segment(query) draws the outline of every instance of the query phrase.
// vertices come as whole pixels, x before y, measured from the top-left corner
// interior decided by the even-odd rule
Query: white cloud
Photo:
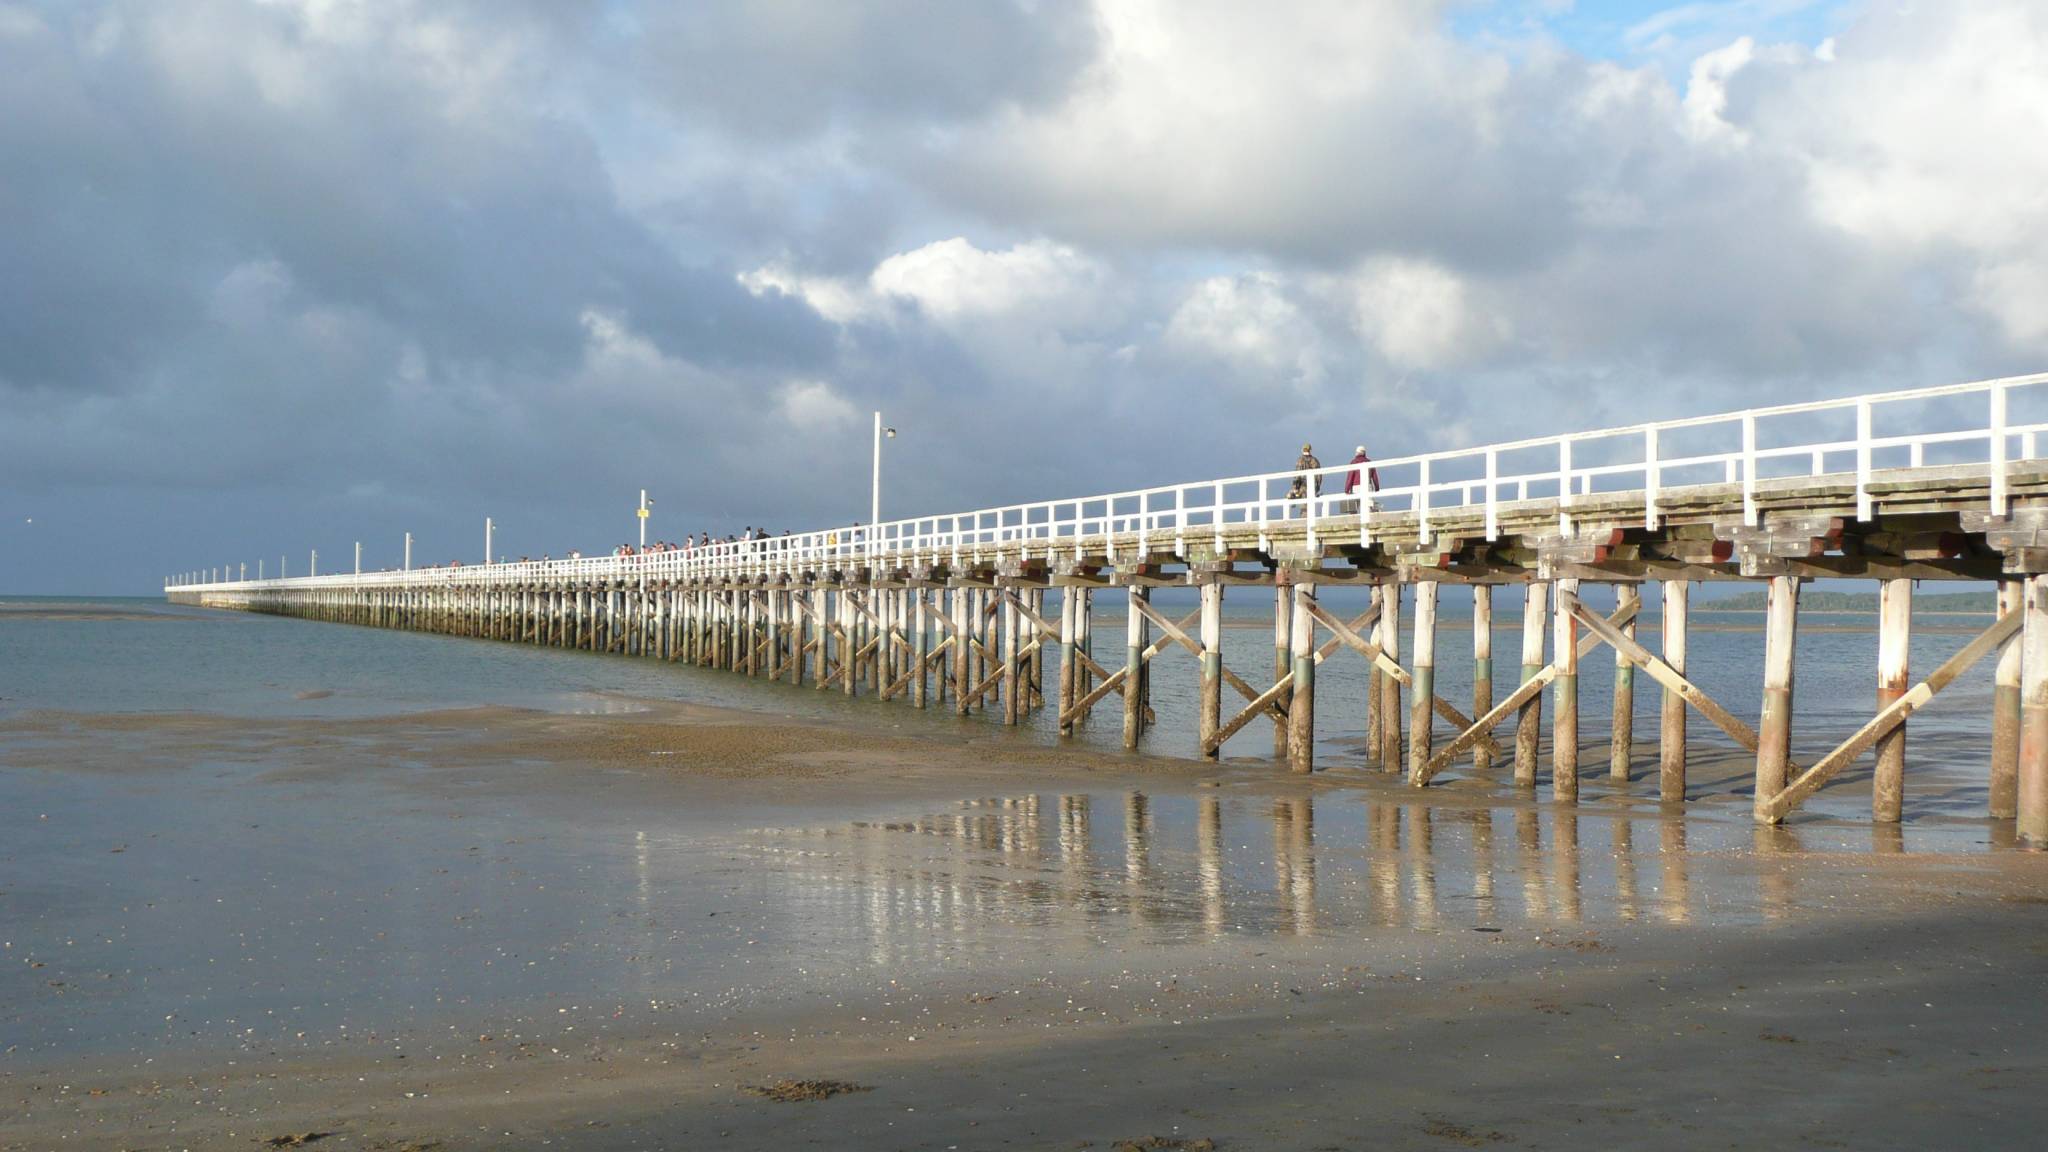
[[[788,382],[779,394],[778,410],[782,418],[797,429],[806,432],[827,432],[851,427],[857,422],[858,414],[852,403],[837,394],[828,383],[813,380]]]
[[[874,300],[859,287],[839,278],[801,275],[780,264],[771,264],[737,275],[738,282],[756,297],[771,293],[801,299],[822,317],[835,323],[846,324],[869,315],[874,309]]]
[[[1727,89],[1730,80],[1755,58],[1755,42],[1749,37],[1743,37],[1722,48],[1702,55],[1693,62],[1683,103],[1687,129],[1697,141],[1725,140],[1740,143],[1748,137],[1723,117],[1729,103]]]
[[[1104,275],[1101,266],[1071,247],[1040,240],[1027,242],[999,251],[984,251],[958,236],[889,257],[876,266],[868,282],[879,295],[913,302],[926,313],[940,320],[1002,314],[1033,306],[1075,304],[1091,292]]]
[[[1187,354],[1221,359],[1236,367],[1266,374],[1281,373],[1294,384],[1315,384],[1326,374],[1321,336],[1314,325],[1288,297],[1281,279],[1267,272],[1242,275],[1209,277],[1196,284],[1175,308],[1165,327],[1164,340],[1169,346]]]
[[[1368,262],[1350,282],[1357,327],[1392,366],[1407,369],[1443,369],[1480,359],[1495,348],[1504,335],[1500,322],[1482,313],[1466,283],[1452,271],[1425,260],[1389,256]]]

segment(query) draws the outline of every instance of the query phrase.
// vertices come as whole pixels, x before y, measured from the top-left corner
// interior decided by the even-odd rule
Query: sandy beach
[[[1989,825],[1960,819],[1917,852],[1845,820],[1754,832],[1735,803],[1708,799],[1680,818],[1619,796],[1574,813],[1478,782],[1413,794],[1377,774],[1337,772],[1296,783],[1254,759],[1223,765],[1037,747],[998,731],[879,720],[856,726],[621,698],[603,715],[483,707],[357,720],[35,712],[0,724],[10,778],[46,789],[6,848],[8,1046],[0,1057],[0,1147],[233,1148],[1170,1148],[1291,1149],[1655,1146],[2024,1147],[2044,1117],[2048,895],[2041,858],[1993,844]],[[186,936],[155,921],[181,903],[207,923]],[[25,868],[35,853],[68,848],[80,868]],[[179,841],[231,839],[212,866]]]

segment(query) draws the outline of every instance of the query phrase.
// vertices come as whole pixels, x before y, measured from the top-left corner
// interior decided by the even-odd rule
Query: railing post
[[[1497,450],[1490,448],[1486,451],[1485,464],[1486,471],[1485,520],[1485,532],[1487,540],[1492,541],[1498,539],[1498,526],[1496,493],[1497,473]]]
[[[1755,527],[1758,522],[1758,511],[1756,493],[1757,470],[1756,447],[1756,419],[1753,413],[1745,413],[1742,418],[1742,487],[1744,524],[1748,527]]]
[[[1858,522],[1868,522],[1872,516],[1872,502],[1869,490],[1872,466],[1872,404],[1867,398],[1857,403],[1856,497]]]
[[[1425,456],[1420,462],[1419,490],[1416,497],[1418,517],[1419,542],[1423,544],[1431,543],[1431,533],[1429,520],[1431,459]]]
[[[1572,534],[1572,519],[1569,512],[1572,502],[1572,443],[1569,437],[1559,439],[1558,487],[1559,523],[1560,534],[1568,536]],[[1526,499],[1526,483],[1524,493]]]
[[[1645,428],[1645,529],[1653,531],[1657,529],[1659,520],[1658,497],[1661,480],[1659,458],[1659,429],[1655,424]]]
[[[1998,383],[1991,386],[1990,403],[1990,452],[1989,473],[1991,516],[2003,518],[2008,512],[2007,489],[2007,395],[2004,383]]]

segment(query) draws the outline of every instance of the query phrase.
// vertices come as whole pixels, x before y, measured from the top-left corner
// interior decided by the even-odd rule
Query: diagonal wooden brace
[[[1590,611],[1578,599],[1560,596],[1560,608],[1571,612],[1595,639],[1608,644],[1632,663],[1642,667],[1661,685],[1669,689],[1709,719],[1750,752],[1756,752],[1759,741],[1756,732],[1745,722],[1734,716],[1667,663],[1616,627]]]
[[[1427,763],[1408,775],[1411,786],[1422,787],[1557,677],[1557,666],[1554,660],[1521,684],[1514,692],[1468,726],[1432,756]],[[1598,621],[1620,635],[1618,628],[1636,617],[1640,605],[1638,601],[1621,607],[1611,616]],[[1581,639],[1577,647],[1577,655],[1582,658],[1597,648],[1602,641],[1596,634]]]
[[[1807,800],[1843,768],[1865,752],[1986,655],[1995,650],[2020,629],[2023,618],[2022,610],[2014,610],[1999,618],[1996,623],[1943,663],[1937,670],[1883,710],[1857,732],[1800,775],[1767,802],[1758,813],[1758,820],[1773,824],[1782,822],[1793,808]]]

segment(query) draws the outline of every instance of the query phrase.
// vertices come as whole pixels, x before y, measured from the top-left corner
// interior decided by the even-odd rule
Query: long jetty
[[[1182,648],[1197,660],[1199,749],[1209,759],[1248,724],[1271,724],[1274,754],[1297,774],[1313,771],[1317,666],[1350,653],[1368,662],[1367,738],[1380,766],[1421,789],[1450,771],[1511,772],[1515,785],[1539,787],[1544,696],[1552,712],[1548,786],[1555,801],[1577,803],[1581,771],[1579,664],[1605,647],[1615,662],[1608,772],[1629,778],[1637,669],[1662,691],[1656,780],[1663,802],[1685,801],[1688,723],[1695,712],[1755,756],[1754,819],[1778,824],[1856,759],[1874,755],[1872,820],[1902,819],[1907,718],[1979,660],[1995,659],[1988,812],[2032,847],[2048,847],[2048,463],[2036,452],[2048,422],[2012,418],[2015,410],[2048,417],[2048,373],[1757,409],[1379,460],[1380,491],[1344,494],[1350,464],[1176,484],[637,555],[248,580],[222,567],[167,579],[166,596],[180,603],[677,661],[959,713],[998,709],[1005,724],[1051,707],[1063,738],[1107,700],[1121,703],[1124,745],[1136,748],[1154,719],[1149,696],[1160,657]],[[1800,587],[1814,578],[1872,579],[1880,591],[1872,720],[1809,766],[1790,757]],[[1754,726],[1686,677],[1688,599],[1696,580],[1767,584],[1761,708]],[[1917,683],[1909,674],[1912,587],[1917,580],[1996,581],[1996,621]],[[1472,588],[1475,673],[1466,709],[1434,677],[1438,590],[1447,582]],[[1221,656],[1223,597],[1234,588],[1271,598],[1273,669],[1229,669]],[[1496,701],[1491,673],[1495,590],[1516,589],[1522,602],[1519,686]],[[1096,659],[1091,624],[1095,591],[1126,590],[1124,654],[1109,667]],[[1348,621],[1318,603],[1318,588],[1369,586],[1370,607]],[[1642,584],[1661,584],[1660,650],[1636,640]],[[1155,587],[1199,588],[1199,609],[1177,621],[1149,602]],[[1587,603],[1587,585],[1612,586],[1611,611]],[[1048,652],[1057,670],[1050,700],[1043,675]],[[1056,620],[1047,616],[1048,589],[1061,588]]]

